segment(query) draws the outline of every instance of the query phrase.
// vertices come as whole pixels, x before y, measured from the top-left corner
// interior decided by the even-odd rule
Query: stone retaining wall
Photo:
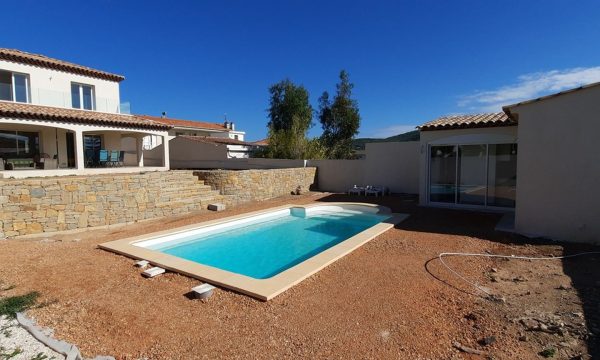
[[[102,175],[29,179],[0,179],[0,238],[31,234],[133,222],[140,220],[187,213],[205,208],[209,202],[220,201],[222,197],[201,182],[189,171],[170,171],[140,174]]]
[[[206,184],[210,185],[212,189],[219,190],[228,205],[233,205],[246,202],[264,200],[280,196],[287,195],[294,191],[300,184],[304,191],[308,191],[315,184],[316,178],[316,167],[306,167],[303,168],[269,169],[251,170],[198,170],[193,173]]]

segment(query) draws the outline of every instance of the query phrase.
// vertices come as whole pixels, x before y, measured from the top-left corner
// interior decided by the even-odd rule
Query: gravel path
[[[4,316],[0,316],[0,359],[23,360],[37,360],[64,359],[64,356],[55,352],[38,341],[26,330],[20,326],[16,320],[8,318]]]

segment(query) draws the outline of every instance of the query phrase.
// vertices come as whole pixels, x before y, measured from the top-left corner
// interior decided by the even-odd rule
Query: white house
[[[245,132],[241,131],[235,129],[235,123],[226,121],[222,124],[192,120],[185,120],[169,118],[165,116],[158,117],[146,115],[136,115],[139,117],[171,126],[167,138],[170,142],[170,148],[186,143],[186,141],[179,141],[175,142],[171,141],[177,137],[185,137],[189,140],[194,139],[195,151],[186,153],[185,157],[189,160],[215,160],[211,154],[214,154],[213,147],[219,148],[219,159],[224,156],[227,158],[248,158],[256,146],[251,143],[244,142]],[[163,143],[160,137],[154,136],[148,136],[144,138],[144,150],[152,150],[148,155],[154,157],[156,152],[153,150]]]
[[[235,129],[235,123],[226,121],[223,123],[217,123],[169,118],[164,115],[160,117],[145,115],[137,115],[138,117],[157,122],[162,123],[171,127],[168,133],[168,140],[171,140],[178,136],[197,136],[223,138],[244,141],[245,131],[240,131]],[[147,136],[144,140],[144,149],[149,150],[161,145],[162,141],[160,137],[152,136]]]
[[[20,178],[24,177],[119,172],[135,172],[144,167],[143,150],[143,137],[150,135],[166,139],[171,126],[145,118],[120,113],[119,83],[124,80],[122,76],[51,58],[18,50],[0,48],[0,176]],[[164,147],[161,163],[143,170],[169,170],[168,147]]]

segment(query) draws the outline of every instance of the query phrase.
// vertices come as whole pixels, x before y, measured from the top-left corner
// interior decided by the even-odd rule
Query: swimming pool
[[[154,234],[102,244],[103,248],[137,258],[145,259],[156,265],[239,291],[266,300],[276,295],[358,247],[405,218],[390,212],[388,208],[368,204],[336,203],[329,205],[295,206],[290,205],[282,207]]]

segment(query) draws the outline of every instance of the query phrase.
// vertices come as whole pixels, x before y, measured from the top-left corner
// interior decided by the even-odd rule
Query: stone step
[[[157,198],[157,201],[161,203],[171,202],[175,202],[184,200],[187,201],[188,199],[205,198],[215,198],[216,196],[220,196],[219,194],[211,193],[205,193],[201,194],[195,193],[197,194],[184,194],[181,196],[161,196]]]
[[[201,209],[205,210],[208,204],[220,200],[218,196],[195,196],[195,197],[180,199],[172,201],[158,202],[156,203],[156,207],[169,207],[173,208],[182,206],[193,205],[197,206],[199,210]]]
[[[217,194],[221,193],[217,190],[213,190],[209,187],[205,188],[182,188],[170,189],[164,190],[163,188],[160,192],[160,196],[178,196],[198,194]]]
[[[171,189],[162,189],[160,190],[160,194],[165,195],[177,195],[185,193],[201,193],[213,191],[211,188],[175,188]]]

